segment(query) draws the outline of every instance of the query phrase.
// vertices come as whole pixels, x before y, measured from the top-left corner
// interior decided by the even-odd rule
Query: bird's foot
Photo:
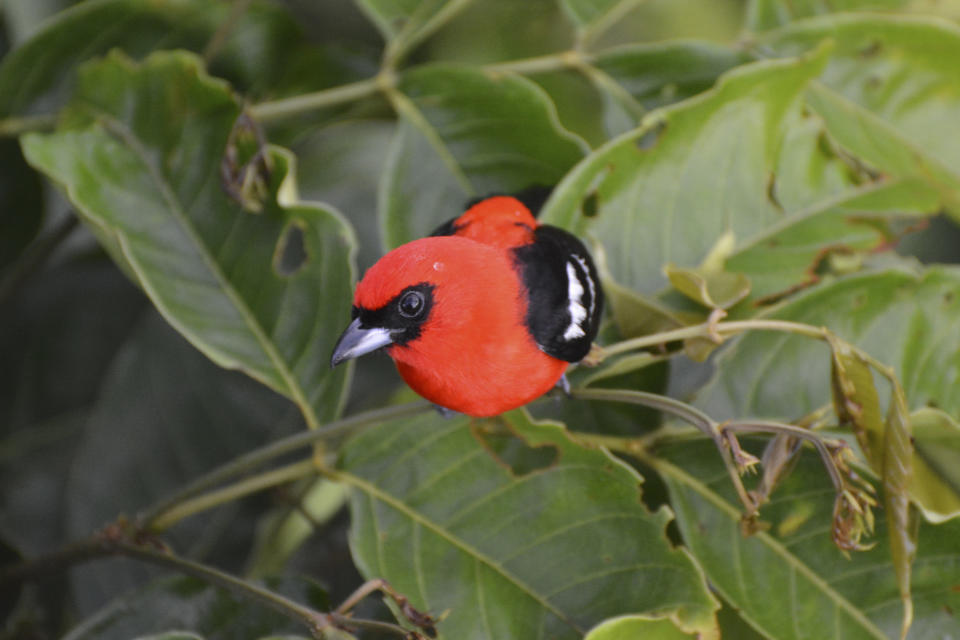
[[[442,406],[434,403],[433,407],[442,417],[446,419],[450,419],[456,417],[460,415],[460,413],[451,409]]]

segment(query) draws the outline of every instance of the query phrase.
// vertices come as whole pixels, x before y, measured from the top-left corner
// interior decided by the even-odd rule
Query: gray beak
[[[332,353],[330,364],[334,367],[342,362],[368,353],[392,344],[393,340],[389,330],[377,327],[369,328],[360,328],[360,318],[355,318],[340,337]]]

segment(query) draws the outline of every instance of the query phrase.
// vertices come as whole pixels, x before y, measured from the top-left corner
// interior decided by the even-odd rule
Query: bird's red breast
[[[474,416],[490,416],[527,403],[552,389],[569,364],[540,350],[524,324],[527,313],[525,290],[513,260],[503,249],[460,236],[425,237],[404,245],[390,252],[368,270],[356,291],[355,306],[365,309],[380,309],[396,297],[407,285],[423,283],[432,285],[432,307],[416,338],[406,343],[389,345],[385,351],[393,358],[402,377],[416,392],[436,404]]]

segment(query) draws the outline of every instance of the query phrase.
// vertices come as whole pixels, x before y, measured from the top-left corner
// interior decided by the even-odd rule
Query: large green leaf
[[[935,192],[918,180],[905,179],[884,181],[845,191],[833,196],[828,195],[808,206],[803,206],[802,193],[786,194],[800,205],[779,224],[764,230],[745,240],[727,259],[725,268],[750,276],[753,298],[775,297],[799,287],[816,283],[823,273],[829,273],[829,259],[831,255],[848,256],[881,248],[899,235],[904,224],[935,212],[940,201]],[[777,187],[783,187],[782,192],[798,186],[798,181],[777,180]]]
[[[222,366],[240,369],[296,401],[312,427],[335,416],[339,412],[349,371],[329,370],[328,359],[339,330],[349,319],[353,240],[351,231],[336,212],[322,206],[298,203],[291,178],[292,157],[278,150],[270,150],[269,194],[260,213],[246,212],[225,193],[220,183],[221,160],[240,108],[226,86],[203,75],[197,58],[185,53],[161,53],[138,65],[117,54],[84,68],[73,109],[76,126],[66,126],[51,135],[27,135],[22,142],[29,161],[64,187],[80,213],[120,255],[163,316],[209,357]],[[286,257],[300,243],[300,261],[284,266]]]
[[[605,452],[576,446],[558,423],[533,423],[520,411],[491,422],[470,424],[466,418],[446,420],[433,416],[382,425],[355,438],[342,453],[340,479],[352,486],[352,549],[360,570],[369,577],[385,577],[418,607],[436,614],[449,611],[438,627],[444,637],[460,639],[541,638],[579,638],[592,626],[609,617],[627,613],[666,614],[686,630],[712,630],[714,605],[696,568],[682,551],[671,547],[663,531],[671,516],[666,508],[650,514],[639,499],[640,476]],[[487,427],[498,430],[499,436],[481,437]]]
[[[940,410],[929,408],[922,408],[910,416],[913,442],[913,479],[911,495],[928,520],[939,523],[960,516],[960,426],[953,417]]]
[[[779,639],[808,638],[898,638],[900,633],[902,606],[883,519],[878,519],[875,548],[846,556],[831,543],[833,489],[817,455],[805,451],[793,473],[783,481],[759,515],[770,524],[769,530],[746,538],[741,534],[739,503],[713,444],[700,439],[669,444],[656,451],[663,461],[657,467],[666,482],[683,539],[700,562],[713,586],[738,610],[739,614],[767,637]],[[948,638],[957,625],[952,612],[960,603],[960,594],[953,588],[960,565],[960,550],[956,543],[960,528],[955,523],[922,529],[912,582],[915,610],[912,638]]]
[[[712,91],[649,114],[639,128],[616,139],[589,156],[564,179],[545,208],[544,219],[565,227],[585,228],[603,244],[608,271],[614,280],[648,296],[655,294],[668,284],[662,270],[668,262],[682,268],[698,267],[712,253],[720,239],[732,233],[735,242],[728,257],[736,270],[765,281],[753,293],[766,296],[805,282],[822,252],[831,247],[864,248],[877,246],[883,239],[870,217],[890,218],[932,208],[929,194],[917,185],[904,186],[893,182],[861,187],[853,173],[816,143],[822,132],[819,121],[800,116],[800,101],[805,85],[821,71],[829,52],[821,50],[811,57],[754,63],[725,74]],[[872,189],[893,191],[870,199]],[[750,254],[757,250],[767,252],[759,262]],[[595,207],[582,204],[593,197],[597,202]]]
[[[796,20],[829,13],[849,11],[878,10],[893,10],[909,6],[915,0],[755,0],[750,0],[747,11],[746,28],[752,31],[762,31],[782,26]]]
[[[427,66],[405,73],[392,97],[400,115],[399,129],[393,144],[381,187],[380,208],[387,247],[392,247],[430,233],[439,224],[461,213],[467,200],[474,196],[515,192],[534,185],[553,186],[583,155],[584,143],[559,125],[552,102],[537,85],[519,76],[451,66]]]
[[[232,3],[223,1],[168,0],[161,2],[146,0],[96,0],[81,3],[56,15],[32,38],[7,56],[0,65],[0,117],[29,113],[52,113],[65,102],[75,84],[77,66],[84,61],[118,47],[137,59],[159,48],[171,49],[182,48],[200,52],[204,50],[219,27],[228,20]],[[272,84],[289,67],[291,46],[302,39],[298,27],[284,11],[265,3],[253,2],[239,18],[210,64],[212,71],[242,86],[263,91],[268,82]]]
[[[300,136],[291,149],[297,156],[298,178],[297,183],[304,199],[326,202],[341,211],[355,229],[358,239],[358,266],[363,270],[373,264],[382,254],[383,243],[380,237],[377,215],[377,187],[386,160],[384,149],[388,148],[396,128],[393,121],[367,120],[355,120],[335,123]]]
[[[819,81],[812,84],[808,97],[809,103],[825,121],[831,135],[845,148],[868,165],[891,176],[918,176],[936,188],[954,212],[960,204],[960,141],[954,124],[960,116],[960,69],[952,62],[960,57],[960,26],[930,17],[835,15],[801,21],[765,36],[761,41],[781,54],[792,55],[811,48],[829,37],[836,46]]]
[[[903,385],[910,408],[934,405],[953,415],[960,411],[960,326],[953,320],[960,312],[960,270],[950,267],[935,267],[923,270],[887,270],[836,280],[799,296],[767,317],[826,327],[846,341],[856,344],[880,361],[893,367]],[[807,338],[782,333],[757,331],[742,336],[718,358],[716,378],[705,388],[698,403],[717,419],[751,416],[797,419],[830,402],[830,359],[828,349]]]

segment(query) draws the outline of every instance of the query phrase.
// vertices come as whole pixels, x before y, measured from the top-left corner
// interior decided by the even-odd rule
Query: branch
[[[293,116],[305,112],[342,104],[364,98],[395,84],[395,79],[390,75],[381,74],[372,78],[323,90],[299,95],[288,98],[265,102],[249,106],[247,110],[251,117],[262,122]]]

